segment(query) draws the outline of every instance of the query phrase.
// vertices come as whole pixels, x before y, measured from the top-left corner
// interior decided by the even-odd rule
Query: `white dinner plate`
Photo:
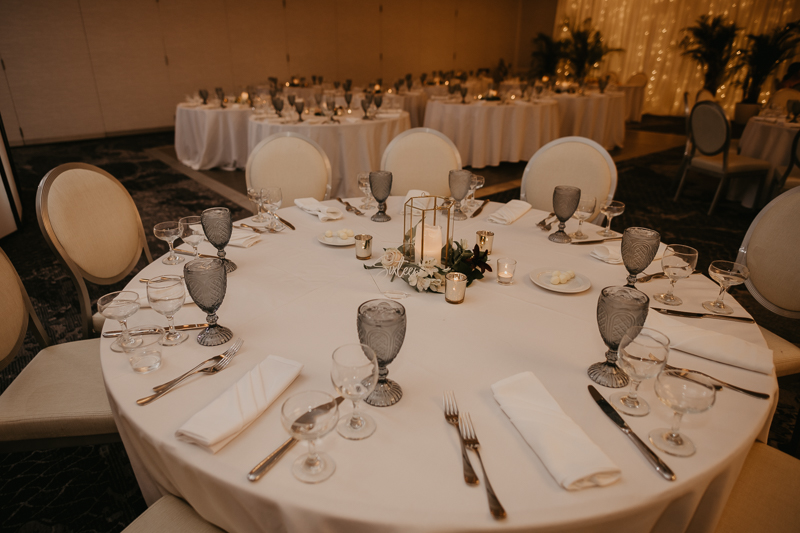
[[[532,270],[529,275],[531,280],[537,285],[545,289],[557,292],[568,293],[576,293],[588,290],[591,286],[589,279],[579,273],[575,273],[575,277],[564,284],[560,284],[556,285],[552,284],[550,280],[554,271],[559,270],[563,272],[566,270],[550,267]]]
[[[321,243],[332,246],[346,246],[355,245],[355,240],[353,236],[347,239],[341,239],[335,234],[331,237],[326,237],[324,233],[317,235],[318,239]]]

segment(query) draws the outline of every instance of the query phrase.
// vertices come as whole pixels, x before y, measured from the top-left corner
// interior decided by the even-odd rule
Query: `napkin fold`
[[[319,217],[320,221],[324,222],[332,220],[342,219],[343,213],[340,209],[326,206],[314,198],[310,197],[308,198],[301,198],[295,199],[295,205],[305,212]]]
[[[772,350],[754,344],[735,337],[689,325],[654,311],[650,311],[646,320],[645,325],[664,333],[670,340],[670,347],[707,359],[749,370],[770,375],[774,367]]]
[[[249,230],[233,228],[230,239],[228,243],[228,246],[248,248],[261,241],[261,236],[258,234]]]
[[[533,207],[529,203],[519,200],[511,200],[504,206],[495,211],[488,219],[491,222],[499,224],[507,225],[511,224],[528,212]]]
[[[137,293],[139,297],[138,300],[141,308],[149,308],[151,307],[147,297],[147,291],[146,287],[139,288],[134,286],[133,288],[126,288],[125,291],[132,291]],[[185,295],[184,300],[184,305],[194,303],[189,293],[184,284]]]
[[[225,446],[246,428],[271,405],[296,378],[304,366],[301,363],[281,357],[270,355],[204,408],[193,416],[176,431],[175,435],[180,440],[198,445],[214,454]]]
[[[494,397],[508,417],[554,478],[564,489],[572,491],[590,487],[606,486],[615,482],[621,477],[621,471],[611,460],[562,409],[535,375],[529,371],[511,376],[492,385]]]
[[[403,215],[406,203],[409,199],[419,197],[427,197],[431,195],[426,191],[413,189],[409,190],[396,213]],[[428,209],[433,207],[432,203],[434,199],[430,198],[426,200],[419,199],[414,202],[415,207],[419,207],[421,208]]]

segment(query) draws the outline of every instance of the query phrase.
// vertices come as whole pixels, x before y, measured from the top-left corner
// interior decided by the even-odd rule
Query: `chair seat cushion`
[[[106,393],[100,363],[100,338],[53,345],[40,351],[0,396],[0,441],[7,441],[112,434],[117,432]]]
[[[728,173],[737,173],[761,171],[767,172],[770,168],[770,163],[762,160],[739,155],[729,152],[728,161]],[[723,166],[723,154],[712,156],[696,155],[691,162],[691,166],[695,168],[721,174]]]
[[[165,495],[157,501],[133,522],[123,530],[123,533],[146,533],[159,532],[182,533],[224,533],[218,528],[202,519],[193,508],[182,500],[170,495]]]
[[[760,326],[761,333],[762,333],[768,346],[773,352],[773,358],[777,376],[780,377],[800,373],[800,348],[777,335]]]

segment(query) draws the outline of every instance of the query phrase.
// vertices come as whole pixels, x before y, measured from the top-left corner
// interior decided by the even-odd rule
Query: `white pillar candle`
[[[443,245],[441,228],[438,226],[430,226],[425,224],[421,235],[418,228],[414,244],[415,256],[416,261],[421,263],[431,258],[436,266],[440,265],[441,251]]]

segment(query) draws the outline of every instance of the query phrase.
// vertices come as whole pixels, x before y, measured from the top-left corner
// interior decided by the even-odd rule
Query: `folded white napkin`
[[[195,444],[215,453],[236,437],[270,406],[296,378],[304,365],[295,361],[276,356],[270,355],[212,402],[193,416],[176,431],[176,437],[180,440]]]
[[[745,369],[770,375],[774,367],[772,350],[754,344],[735,337],[689,325],[651,310],[648,314],[645,325],[664,333],[670,340],[670,347],[679,350],[704,358]]]
[[[140,287],[127,288],[124,290],[136,292],[139,296],[138,300],[141,308],[147,308],[151,307],[149,301],[147,297],[147,291],[146,286]],[[184,283],[185,296],[184,301],[184,305],[194,303],[189,293],[186,289]]]
[[[314,198],[310,197],[308,198],[301,198],[295,199],[295,205],[305,212],[319,217],[320,221],[325,222],[331,220],[336,220],[342,218],[343,214],[342,210],[332,207],[327,207]]]
[[[621,471],[611,460],[562,409],[535,375],[528,371],[507,378],[491,385],[495,398],[511,421],[557,482],[567,490],[578,490],[589,487],[604,486],[614,483],[621,477]]]
[[[621,257],[621,241],[612,241],[595,247],[590,254],[590,256],[602,261],[612,264],[623,264],[623,261]],[[668,245],[664,243],[660,243],[659,248],[653,261],[660,261],[667,246]]]
[[[532,208],[531,204],[520,200],[511,200],[504,206],[497,210],[490,216],[488,220],[494,223],[508,225],[520,218]]]
[[[398,214],[404,214],[404,211],[406,203],[409,199],[419,197],[425,197],[431,195],[426,191],[413,189],[409,190],[398,210],[397,209]],[[414,201],[414,206],[426,209],[432,208],[434,206],[432,204],[433,198],[430,198],[426,200],[419,199]]]
[[[228,246],[248,248],[261,241],[261,235],[252,231],[234,228],[232,231]]]

